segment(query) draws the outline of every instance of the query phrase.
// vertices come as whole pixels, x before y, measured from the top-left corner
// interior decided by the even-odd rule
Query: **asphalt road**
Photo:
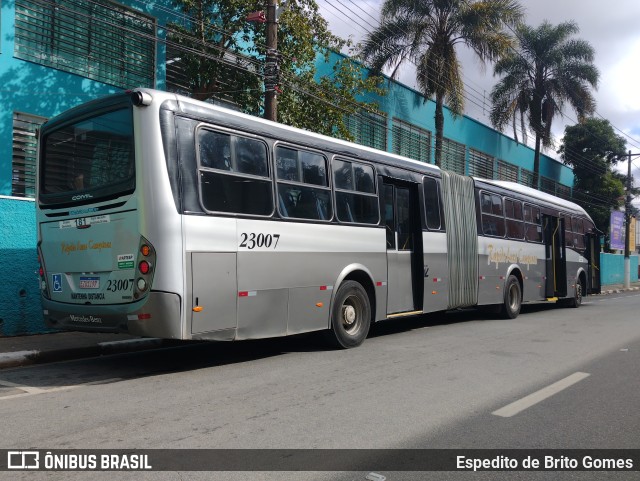
[[[165,349],[0,371],[0,449],[278,448],[377,449],[465,448],[506,449],[611,449],[640,447],[640,294],[625,294],[589,298],[579,310],[546,305],[527,306],[516,320],[503,320],[473,312],[458,312],[383,323],[375,328],[362,347],[345,351],[326,350],[314,336],[239,343],[196,343]],[[347,472],[87,473],[1,473],[0,479],[273,479],[364,480],[368,471]],[[394,472],[377,469],[387,480],[422,479],[640,479],[640,473],[602,472]]]

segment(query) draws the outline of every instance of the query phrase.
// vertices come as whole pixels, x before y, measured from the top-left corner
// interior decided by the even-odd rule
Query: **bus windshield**
[[[112,198],[131,192],[135,188],[132,113],[129,107],[105,113],[70,124],[45,134],[40,169],[40,204],[77,204]]]

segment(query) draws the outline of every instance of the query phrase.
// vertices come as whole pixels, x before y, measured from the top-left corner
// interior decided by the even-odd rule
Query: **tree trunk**
[[[444,117],[443,110],[443,95],[436,95],[435,116],[435,127],[436,131],[435,148],[435,165],[441,168],[441,163],[443,144]]]
[[[541,143],[541,138],[540,134],[536,132],[535,148],[534,157],[534,166],[533,187],[539,190],[540,186],[539,177],[540,155]]]

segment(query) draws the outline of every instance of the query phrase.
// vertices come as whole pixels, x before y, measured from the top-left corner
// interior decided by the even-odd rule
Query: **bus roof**
[[[497,186],[540,201],[548,204],[552,204],[560,210],[577,213],[585,216],[590,219],[592,219],[582,207],[572,202],[555,196],[524,185],[509,181],[492,180],[474,177],[475,181]]]
[[[378,158],[374,160],[384,162],[384,159],[391,160],[390,164],[413,169],[417,171],[428,173],[438,173],[441,169],[437,166],[396,154],[321,134],[264,119],[221,106],[200,101],[180,95],[146,89],[135,89],[142,91],[146,91],[154,95],[162,94],[169,98],[175,98],[178,102],[179,107],[184,113],[188,104],[196,105],[205,110],[221,112],[227,116],[242,120],[265,131],[272,131],[276,129],[287,133],[290,139],[305,140],[315,140],[325,143],[329,149],[337,150],[337,148],[354,149],[363,153],[375,154]]]
[[[356,145],[348,141],[331,137],[264,119],[220,106],[200,101],[180,95],[145,89],[136,90],[145,90],[154,95],[163,94],[176,99],[180,103],[195,104],[203,108],[223,112],[227,115],[261,126],[266,130],[277,128],[289,133],[296,137],[319,140],[335,147],[339,146],[377,155],[376,161],[392,160],[395,165],[406,168],[412,168],[420,172],[429,173],[438,173],[442,170],[437,166],[406,157],[362,145]],[[591,219],[584,209],[575,203],[517,183],[508,181],[493,180],[474,177],[474,181],[479,181],[536,199],[547,204],[552,204],[560,210],[568,211],[583,215]]]

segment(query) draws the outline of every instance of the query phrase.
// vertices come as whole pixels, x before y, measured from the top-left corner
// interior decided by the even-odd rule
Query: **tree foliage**
[[[625,154],[626,142],[624,138],[616,134],[607,120],[593,118],[589,118],[576,125],[566,127],[561,147],[558,152],[566,165],[573,167],[574,177],[574,199],[585,208],[593,219],[597,228],[603,232],[607,232],[609,227],[609,219],[611,210],[618,208],[624,204],[625,185],[626,177],[613,169],[618,162],[626,160]]]
[[[493,73],[502,77],[492,90],[491,95],[492,102],[491,121],[494,126],[502,131],[511,123],[517,140],[516,127],[519,118],[524,137],[528,126],[535,135],[534,179],[536,187],[539,177],[540,145],[551,146],[552,142],[551,130],[553,119],[562,112],[567,104],[576,110],[579,122],[595,111],[595,102],[591,89],[597,86],[599,72],[593,64],[594,50],[588,42],[571,38],[580,31],[574,22],[565,22],[555,26],[546,21],[536,28],[521,24],[517,29],[517,36],[520,43],[519,48],[496,63]]]
[[[233,102],[243,111],[255,115],[260,115],[264,106],[263,68],[266,57],[266,23],[247,22],[248,13],[264,10],[264,3],[254,0],[173,0],[183,14],[182,21],[168,25],[167,50],[173,52],[173,58],[168,58],[168,69],[180,70],[177,90],[201,100],[220,99]],[[315,0],[289,0],[281,12],[278,22],[278,50],[280,58],[280,87],[282,91],[278,98],[278,121],[325,134],[349,137],[344,121],[344,115],[357,112],[364,107],[375,109],[373,105],[356,100],[362,95],[370,91],[380,94],[376,81],[365,77],[361,68],[344,58],[334,65],[332,76],[317,79],[316,62],[318,55],[328,56],[330,50],[339,50],[348,43],[329,32],[326,20],[320,14]]]
[[[421,93],[427,98],[435,97],[436,107],[435,117],[436,135],[436,164],[440,166],[444,123],[443,107],[445,102],[454,116],[462,115],[464,106],[464,91],[457,51],[458,45],[465,45],[474,51],[481,61],[494,61],[506,53],[513,45],[513,38],[504,27],[517,24],[522,17],[522,7],[514,0],[422,0],[385,0],[379,27],[366,37],[361,50],[361,56],[371,68],[374,74],[380,74],[383,68],[391,68],[391,76],[395,78],[401,65],[408,60],[416,65],[417,81]]]

